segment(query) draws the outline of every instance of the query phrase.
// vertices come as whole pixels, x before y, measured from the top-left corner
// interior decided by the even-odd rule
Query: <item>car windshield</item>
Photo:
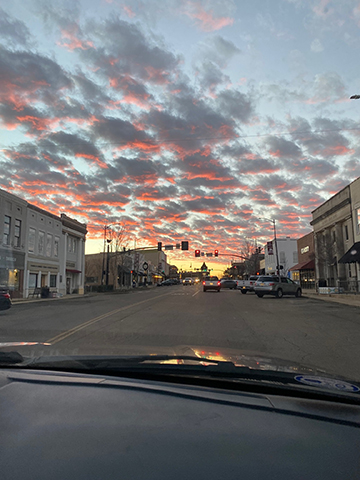
[[[183,352],[226,359],[235,354],[261,354],[270,359],[321,370],[326,373],[360,380],[360,324],[357,320],[360,302],[360,86],[357,60],[359,51],[360,3],[355,1],[245,0],[14,0],[0,3],[0,167],[0,302],[0,352],[16,351],[26,356],[132,355]],[[274,282],[282,285],[258,285]]]

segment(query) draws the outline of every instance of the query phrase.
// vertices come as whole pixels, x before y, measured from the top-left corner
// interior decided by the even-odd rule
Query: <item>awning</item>
[[[360,242],[356,242],[343,256],[339,261],[339,263],[352,263],[359,262],[360,264]]]
[[[66,272],[73,273],[81,273],[81,271],[74,269],[66,269]]]
[[[311,260],[306,262],[300,263],[290,268],[290,271],[311,270],[314,270],[315,268],[315,261],[313,260]]]

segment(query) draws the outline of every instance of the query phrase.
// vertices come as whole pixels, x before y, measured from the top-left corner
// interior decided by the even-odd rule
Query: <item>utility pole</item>
[[[278,247],[276,233],[276,220],[274,219],[271,221],[273,222],[274,230],[274,237],[276,253],[277,270],[277,274],[280,275],[280,268],[278,252]]]

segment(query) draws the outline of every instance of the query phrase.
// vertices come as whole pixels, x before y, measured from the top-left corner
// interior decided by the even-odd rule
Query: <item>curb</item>
[[[326,301],[330,303],[334,303],[351,306],[358,307],[360,307],[360,295],[355,298],[350,298],[335,296],[327,295],[311,294],[307,294],[303,292],[302,296],[305,298],[313,299],[322,301]]]

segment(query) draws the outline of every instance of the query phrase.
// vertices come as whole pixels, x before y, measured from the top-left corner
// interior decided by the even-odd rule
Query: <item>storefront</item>
[[[27,293],[26,297],[33,295],[36,289],[40,288],[41,289],[48,288],[51,296],[55,296],[58,294],[60,281],[59,274],[59,266],[55,264],[49,264],[41,262],[29,261],[27,265],[27,287],[26,289]]]
[[[75,262],[66,261],[66,294],[78,294],[79,292],[79,285],[81,285],[81,271],[75,268],[76,264]]]
[[[298,256],[299,263],[290,269],[292,279],[301,285],[302,289],[315,289],[316,285],[315,276],[315,261],[314,236],[313,232],[312,232],[297,240]]]
[[[25,254],[20,252],[15,252],[10,250],[0,249],[0,288],[8,290],[12,298],[21,298],[23,294],[24,265],[25,261]]]

